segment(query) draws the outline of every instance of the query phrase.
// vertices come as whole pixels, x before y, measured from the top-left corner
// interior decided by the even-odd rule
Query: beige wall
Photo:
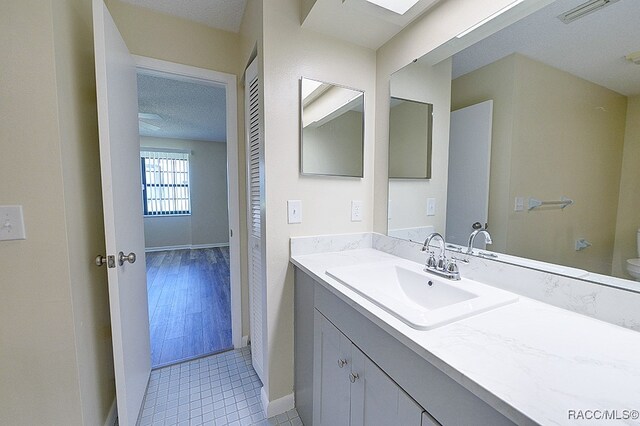
[[[391,96],[434,104],[433,115],[432,154],[432,173],[430,179],[389,179],[389,197],[392,213],[388,226],[388,230],[433,226],[435,231],[444,235],[446,215],[450,110],[451,88],[451,61],[450,59],[433,66],[414,64],[395,73],[391,78]],[[436,215],[427,216],[427,198],[436,198]]]
[[[509,56],[456,79],[452,82],[451,101],[451,107],[452,111],[473,105],[488,100],[494,100],[493,107],[493,113],[490,172],[488,221],[493,243],[490,247],[491,251],[502,252],[507,252],[507,227],[501,225],[506,224],[513,204],[509,199],[509,190],[511,175],[511,154],[513,135],[515,75],[515,55]]]
[[[454,109],[490,99],[494,99],[494,111],[491,182],[509,182],[508,192],[503,186],[490,188],[490,228],[495,244],[491,249],[519,256],[576,267],[605,274],[610,274],[618,201],[618,192],[626,114],[626,97],[577,77],[520,55],[514,55],[457,79],[453,84]],[[519,212],[513,212],[514,197],[554,200],[564,195],[573,199],[576,204],[564,209],[542,209]],[[594,246],[579,252],[574,249],[577,238],[587,238]],[[495,147],[501,156],[494,161]],[[513,83],[512,89],[504,87]]]
[[[190,152],[190,179],[191,215],[170,217],[144,217],[145,248],[185,246],[218,245],[229,244],[229,225],[227,196],[226,155],[226,144],[222,142],[215,142],[145,137],[140,137],[140,143],[142,148],[162,148],[186,150]]]
[[[356,47],[304,29],[300,27],[300,2],[296,0],[273,0],[264,9],[264,68],[265,126],[267,276],[268,382],[267,395],[271,401],[293,392],[293,268],[289,262],[289,240],[291,236],[368,231],[372,229],[373,177],[373,147],[375,83],[375,52],[364,48]],[[302,76],[354,88],[365,92],[365,133],[364,178],[346,178],[299,176],[299,135],[298,116],[299,80]],[[302,200],[303,223],[291,225],[287,224],[286,202],[290,199]],[[364,204],[363,222],[350,222],[351,200],[361,200]]]
[[[638,191],[638,182],[640,182],[640,168],[638,164],[640,157],[640,96],[636,95],[628,99],[625,135],[620,186],[620,190],[617,219],[612,271],[613,275],[632,279],[626,272],[626,260],[632,258],[638,258],[636,235],[637,231],[640,226],[640,220],[638,214],[640,210],[640,191]]]
[[[53,424],[58,425],[103,424],[115,395],[111,351],[106,272],[92,265],[93,257],[104,250],[99,172],[90,5],[76,0],[52,1],[3,2],[0,6],[0,59],[2,71],[0,78],[0,129],[3,154],[0,158],[0,204],[20,204],[24,206],[27,241],[0,242],[0,279],[4,293],[0,303],[0,368],[3,376],[0,382],[0,423],[15,425]]]

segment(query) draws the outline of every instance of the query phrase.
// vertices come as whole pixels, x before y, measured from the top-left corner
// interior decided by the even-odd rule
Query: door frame
[[[226,89],[227,165],[227,185],[229,225],[230,233],[229,239],[230,259],[230,289],[231,309],[232,343],[234,348],[243,347],[242,328],[242,318],[240,246],[240,209],[238,163],[238,142],[237,79],[236,75],[171,62],[142,56],[133,55],[137,70],[150,75],[156,74],[171,75],[177,79],[190,80],[198,80],[205,84],[221,86]]]

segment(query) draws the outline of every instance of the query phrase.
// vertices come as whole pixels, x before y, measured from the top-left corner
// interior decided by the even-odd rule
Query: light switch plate
[[[524,210],[524,197],[515,197],[514,207],[514,211],[519,212]]]
[[[0,241],[9,240],[22,240],[26,239],[26,235],[23,216],[22,206],[18,205],[11,206],[0,206]]]
[[[353,222],[357,222],[362,221],[363,215],[363,202],[361,201],[353,200],[351,203],[351,221]]]
[[[288,214],[288,223],[293,224],[302,223],[302,207],[301,200],[287,200]]]
[[[436,206],[436,199],[434,198],[428,198],[427,201],[427,216],[435,216]]]

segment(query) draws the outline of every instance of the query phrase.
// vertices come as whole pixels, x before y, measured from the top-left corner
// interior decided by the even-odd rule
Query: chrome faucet
[[[437,233],[431,233],[426,239],[422,247],[421,251],[428,251],[428,255],[424,271],[431,272],[448,279],[455,280],[460,280],[460,276],[457,264],[456,264],[455,260],[449,260],[446,256],[445,241],[441,234]],[[438,260],[436,261],[434,252],[430,248],[431,241],[435,239],[440,241],[439,242],[440,255]]]
[[[492,244],[492,240],[490,235],[488,231],[485,229],[477,229],[479,230],[475,230],[471,233],[468,241],[467,254],[471,254],[473,250],[473,244],[475,239],[477,235],[482,234],[484,235],[486,244]]]

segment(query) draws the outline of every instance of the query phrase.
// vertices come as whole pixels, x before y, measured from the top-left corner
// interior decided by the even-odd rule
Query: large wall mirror
[[[587,280],[601,281],[602,275],[634,280],[633,263],[626,260],[638,258],[637,238],[640,225],[640,112],[640,0],[620,0],[587,14],[574,13],[564,20],[558,18],[582,5],[585,0],[558,0],[444,60],[428,54],[391,76],[391,96],[412,98],[434,104],[432,178],[422,182],[389,181],[389,235],[421,241],[433,230],[442,233],[448,242],[465,246],[474,224],[487,225],[494,243],[486,248],[491,251],[571,267],[557,269]],[[622,285],[637,289],[636,283],[621,281]]]
[[[301,131],[300,142],[300,161],[301,173],[305,175],[322,175],[356,177],[363,177],[364,117],[364,92],[328,83],[302,78],[300,82],[300,109],[301,113],[300,124]]]

